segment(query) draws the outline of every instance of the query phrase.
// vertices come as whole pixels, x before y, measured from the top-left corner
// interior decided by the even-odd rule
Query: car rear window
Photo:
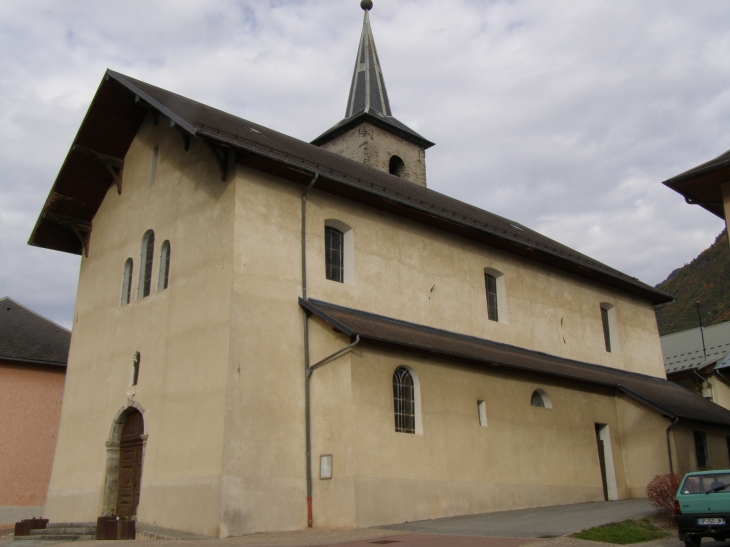
[[[730,473],[719,473],[717,474],[708,474],[691,476],[687,476],[680,487],[680,494],[705,494],[711,491],[725,491],[730,492]]]

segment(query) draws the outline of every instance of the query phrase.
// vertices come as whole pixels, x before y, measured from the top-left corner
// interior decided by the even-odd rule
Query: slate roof
[[[665,369],[667,374],[674,374],[695,369],[701,369],[712,364],[717,363],[716,368],[723,368],[730,364],[730,321],[705,328],[701,334],[699,328],[692,329],[660,337]],[[705,349],[703,353],[702,335],[704,335],[704,343]]]
[[[722,194],[720,185],[730,178],[730,150],[711,160],[686,171],[663,182],[663,184],[684,196],[687,203],[699,205],[720,218],[725,218]]]
[[[363,340],[400,347],[467,361],[485,367],[494,367],[518,372],[542,375],[616,389],[657,410],[667,417],[730,426],[730,411],[697,395],[678,385],[660,378],[562,358],[547,354],[448,331],[437,329],[310,299],[306,301],[300,298],[300,306],[319,317],[352,338],[357,334]]]
[[[331,193],[350,200],[518,255],[660,304],[673,301],[670,295],[540,234],[522,225],[437,192],[238,117],[143,82],[111,71],[107,71],[60,171],[29,240],[29,244],[81,255],[83,248],[77,233],[91,230],[92,221],[113,180],[106,165],[84,151],[93,150],[102,155],[120,159],[124,157],[137,131],[150,111],[164,115],[178,128],[183,137],[195,136],[218,148],[232,151],[238,163],[305,185],[311,181],[314,173],[320,174],[314,190]]]
[[[71,332],[51,321],[24,307],[8,297],[0,298],[0,360],[6,360],[66,367],[71,337]]]
[[[365,10],[363,27],[358,49],[345,116],[343,120],[312,141],[315,145],[320,146],[363,122],[369,122],[395,133],[408,141],[414,142],[426,149],[434,144],[423,137],[398,120],[393,117],[380,63],[371,29],[368,10]]]

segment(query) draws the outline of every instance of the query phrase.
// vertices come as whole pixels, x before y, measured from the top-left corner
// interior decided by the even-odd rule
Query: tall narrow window
[[[156,174],[159,152],[159,146],[156,145],[153,150],[151,161],[150,176],[150,185],[154,184],[156,176]]]
[[[342,231],[330,226],[325,226],[325,247],[326,279],[342,283],[344,280],[343,270],[344,246],[344,235]]]
[[[149,295],[151,287],[152,267],[154,251],[154,231],[148,230],[143,236],[140,260],[140,275],[137,299],[141,299]]]
[[[161,247],[159,267],[158,287],[158,291],[166,289],[168,287],[169,277],[170,253],[170,244],[168,240],[163,242]]]
[[[478,400],[478,410],[479,420],[480,426],[485,427],[487,426],[486,404],[484,400]]]
[[[394,405],[395,427],[395,432],[416,433],[415,414],[416,416],[414,382],[410,373],[406,368],[401,366],[394,371],[393,378],[393,391]]]
[[[700,468],[709,468],[710,465],[707,447],[706,435],[704,432],[695,430],[694,433],[695,446],[697,465]]]
[[[130,303],[132,280],[133,266],[133,262],[132,258],[128,258],[125,262],[123,271],[122,290],[120,304],[122,306]]]
[[[497,280],[492,274],[485,273],[485,280],[487,296],[488,312],[488,319],[492,321],[499,321],[498,314],[498,303]]]
[[[603,329],[606,351],[611,353],[611,343],[610,328],[608,312],[607,308],[601,307],[601,314]]]

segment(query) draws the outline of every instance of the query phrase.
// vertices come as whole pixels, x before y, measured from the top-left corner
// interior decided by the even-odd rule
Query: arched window
[[[616,312],[615,308],[611,303],[600,303],[600,308],[603,331],[605,346],[607,352],[614,353],[618,353],[620,350],[620,344],[618,336],[618,327],[616,317]]]
[[[333,219],[327,219],[325,222],[325,253],[326,279],[341,283],[350,284],[354,284],[354,255],[353,232],[352,228],[339,220]]]
[[[484,271],[488,319],[496,322],[507,323],[507,306],[506,291],[504,275],[496,269],[490,268],[485,268]]]
[[[396,176],[401,177],[405,169],[405,165],[403,160],[397,155],[392,155],[389,161],[389,173]]]
[[[393,391],[394,405],[395,427],[396,432],[412,433],[416,432],[415,418],[416,414],[415,403],[415,388],[413,378],[408,370],[404,367],[400,366],[394,371],[393,378]]]
[[[157,290],[160,291],[165,289],[168,287],[169,277],[170,253],[170,245],[169,240],[165,240],[161,247],[159,267],[158,286]]]
[[[140,261],[140,274],[137,299],[142,299],[150,294],[151,286],[152,267],[154,251],[154,231],[148,230],[144,235],[142,241]]]
[[[535,407],[552,409],[551,401],[549,397],[544,390],[538,389],[533,392],[531,399],[531,405]]]
[[[132,280],[133,266],[133,262],[132,258],[128,258],[125,262],[123,271],[122,290],[120,304],[122,306],[130,303]]]

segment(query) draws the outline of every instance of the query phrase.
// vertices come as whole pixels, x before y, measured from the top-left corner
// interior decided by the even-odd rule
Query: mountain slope
[[[660,334],[664,335],[698,327],[699,322],[695,303],[700,300],[703,326],[708,326],[730,320],[730,248],[727,233],[724,229],[717,237],[714,243],[688,264],[672,272],[666,280],[656,286],[674,296],[678,299],[673,303],[657,311],[657,316]]]

